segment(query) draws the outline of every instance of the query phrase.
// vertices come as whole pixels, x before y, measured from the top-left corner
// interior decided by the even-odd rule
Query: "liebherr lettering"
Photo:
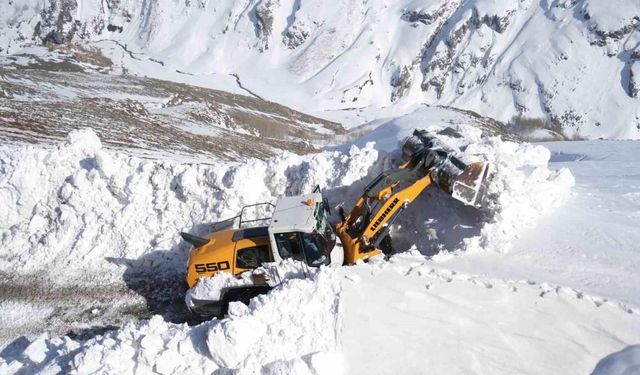
[[[392,210],[397,204],[400,200],[396,197],[380,216],[374,223],[370,228],[371,231],[375,231],[378,226],[383,222],[386,217]]]

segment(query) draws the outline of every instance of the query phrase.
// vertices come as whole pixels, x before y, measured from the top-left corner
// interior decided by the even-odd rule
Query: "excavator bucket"
[[[482,207],[483,199],[487,187],[490,164],[483,162],[474,162],[466,166],[462,172],[462,173],[453,178],[453,182],[451,186],[451,195],[456,199],[466,204],[478,207]]]

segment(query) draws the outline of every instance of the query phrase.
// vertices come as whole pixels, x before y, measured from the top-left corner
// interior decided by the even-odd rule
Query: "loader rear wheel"
[[[382,240],[380,243],[379,247],[381,251],[382,251],[384,255],[389,256],[393,254],[394,252],[392,245],[391,235],[386,235]]]

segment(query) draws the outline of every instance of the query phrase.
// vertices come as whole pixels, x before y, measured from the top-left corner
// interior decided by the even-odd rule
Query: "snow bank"
[[[275,200],[278,196],[310,192],[316,184],[325,189],[332,203],[346,202],[347,208],[361,192],[362,184],[378,173],[390,158],[378,152],[373,142],[378,142],[384,151],[399,149],[399,138],[410,133],[413,128],[426,128],[436,133],[451,124],[425,125],[423,115],[419,112],[385,124],[343,152],[335,151],[303,156],[283,152],[281,156],[267,160],[252,160],[243,164],[182,164],[166,160],[145,160],[103,148],[96,134],[90,130],[72,132],[65,143],[53,148],[26,146],[0,146],[0,203],[5,209],[0,211],[0,270],[8,273],[33,274],[54,278],[59,283],[79,279],[118,280],[127,269],[135,269],[134,273],[183,273],[187,249],[177,234],[182,230],[202,235],[210,230],[209,224],[236,215],[243,205]],[[444,251],[489,249],[503,251],[519,232],[535,224],[537,218],[561,204],[574,181],[568,170],[548,171],[549,152],[545,148],[482,137],[480,129],[462,123],[455,127],[462,137],[440,136],[464,160],[471,161],[485,158],[494,164],[495,175],[489,191],[495,195],[490,214],[483,214],[461,204],[434,189],[418,200],[398,222],[396,250],[403,251],[415,245],[426,255]]]
[[[640,345],[631,345],[620,351],[611,354],[600,361],[597,365],[591,375],[631,375],[640,373]]]
[[[209,224],[236,215],[243,205],[274,200],[279,196],[309,192],[318,184],[326,191],[332,204],[344,202],[347,208],[361,192],[363,184],[377,174],[390,158],[378,153],[377,146],[397,156],[401,139],[415,128],[426,128],[437,134],[466,161],[485,159],[492,163],[495,174],[489,190],[493,197],[490,213],[481,213],[452,199],[436,189],[431,189],[406,211],[394,230],[397,237],[396,250],[403,251],[415,245],[425,254],[484,249],[504,252],[510,240],[534,224],[538,218],[559,205],[568,195],[574,180],[568,170],[550,171],[547,167],[550,154],[544,147],[502,141],[498,138],[484,137],[479,129],[469,124],[430,123],[429,111],[425,110],[386,123],[343,152],[336,151],[300,156],[284,152],[281,156],[264,161],[255,159],[242,164],[182,164],[166,160],[146,160],[103,148],[93,130],[72,131],[65,143],[53,148],[26,146],[0,146],[0,203],[5,209],[0,212],[0,245],[4,249],[0,259],[0,270],[10,273],[50,276],[58,282],[91,276],[93,280],[118,280],[126,270],[135,268],[135,273],[183,273],[187,249],[177,234],[182,230],[202,235],[210,230]],[[441,132],[447,127],[454,127],[459,136],[451,136]]]
[[[465,152],[486,155],[493,168],[493,176],[487,192],[490,196],[490,207],[494,216],[489,222],[482,226],[480,234],[464,240],[465,250],[489,250],[504,252],[509,248],[511,240],[517,237],[523,230],[533,227],[538,219],[543,215],[558,207],[569,196],[570,190],[574,185],[575,181],[570,171],[565,168],[553,172],[547,168],[550,157],[549,150],[541,146],[535,146],[510,142],[502,142],[494,138],[482,143],[470,145]]]
[[[279,196],[311,191],[316,184],[326,189],[347,185],[367,175],[379,157],[372,144],[359,148],[354,146],[346,153],[328,152],[305,156],[299,156],[285,152],[279,157],[265,161],[253,160],[243,164],[220,164],[213,160],[208,164],[182,164],[166,160],[145,160],[103,148],[95,133],[88,129],[70,133],[66,142],[54,148],[27,146],[0,146],[0,232],[0,270],[11,273],[54,275],[57,282],[77,278],[79,273],[72,270],[83,270],[81,277],[91,274],[94,279],[119,279],[127,266],[155,273],[164,271],[183,272],[187,249],[178,236],[179,231],[202,233],[209,231],[206,224],[236,215],[243,205],[274,200]]]
[[[323,269],[307,279],[287,281],[268,294],[254,299],[249,307],[239,303],[231,304],[229,317],[222,320],[214,320],[192,327],[165,322],[159,315],[143,322],[130,322],[120,329],[81,343],[67,337],[50,339],[46,334],[35,340],[23,351],[10,360],[0,359],[0,373],[15,373],[19,371],[51,373],[112,373],[209,374],[219,369],[236,370],[232,373],[243,374],[265,373],[270,374],[338,374],[341,367],[337,339],[339,298],[340,286],[333,270]]]

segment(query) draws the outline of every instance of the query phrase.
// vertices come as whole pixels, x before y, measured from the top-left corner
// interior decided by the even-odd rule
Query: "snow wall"
[[[364,186],[373,176],[396,162],[399,142],[417,123],[410,116],[381,125],[370,137],[383,137],[380,151],[373,142],[339,151],[327,151],[302,157],[287,153],[267,161],[253,160],[235,164],[204,163],[197,165],[165,160],[146,160],[104,148],[92,130],[72,131],[65,143],[54,147],[4,145],[0,149],[0,241],[1,248],[0,271],[9,274],[36,274],[58,282],[94,282],[118,280],[128,265],[160,272],[183,272],[187,249],[178,236],[178,232],[206,233],[209,223],[235,215],[242,205],[273,200],[280,195],[307,192],[319,183],[333,204],[351,205]],[[135,370],[163,373],[210,373],[221,367],[243,373],[336,373],[340,368],[338,340],[340,288],[332,269],[323,269],[305,279],[290,279],[270,294],[254,299],[249,307],[233,303],[228,317],[192,327],[164,322],[159,315],[148,321],[135,322],[85,342],[42,335],[11,361],[0,360],[0,369],[9,373],[23,369],[58,372],[131,372]],[[435,189],[428,190],[393,230],[396,250],[417,249],[426,255],[447,256],[473,251],[506,251],[510,240],[534,224],[539,217],[560,204],[568,195],[574,179],[568,170],[551,171],[546,167],[551,153],[543,147],[502,141],[494,137],[483,137],[478,129],[460,125],[456,130],[462,137],[441,136],[466,161],[483,158],[493,163],[495,172],[489,191],[495,196],[488,211],[479,214]],[[429,129],[436,132],[443,128],[435,125]]]
[[[40,277],[50,277],[58,283],[85,281],[97,282],[118,280],[126,269],[133,267],[158,273],[183,272],[188,247],[179,236],[180,230],[201,235],[211,230],[210,224],[237,215],[242,206],[259,202],[273,202],[278,196],[310,192],[317,184],[322,188],[332,205],[344,204],[347,209],[353,204],[365,185],[377,174],[396,163],[401,140],[420,122],[419,112],[384,124],[367,136],[365,144],[348,146],[341,151],[326,151],[301,157],[284,151],[281,156],[266,160],[253,159],[239,163],[223,163],[213,160],[198,164],[184,164],[176,161],[143,159],[104,148],[95,133],[89,129],[71,132],[66,142],[54,147],[5,145],[0,148],[0,219],[0,271],[10,274],[36,274]],[[556,207],[568,196],[573,178],[568,170],[552,171],[546,167],[551,154],[545,147],[502,141],[496,137],[483,137],[479,130],[470,126],[458,125],[457,130],[462,137],[440,136],[465,161],[488,160],[495,174],[488,189],[492,199],[489,210],[479,211],[454,200],[435,187],[429,189],[411,206],[393,229],[395,251],[405,251],[412,247],[427,255],[457,254],[468,251],[507,251],[510,240],[523,230],[534,225],[539,216]],[[443,129],[441,124],[428,128],[435,132]]]

